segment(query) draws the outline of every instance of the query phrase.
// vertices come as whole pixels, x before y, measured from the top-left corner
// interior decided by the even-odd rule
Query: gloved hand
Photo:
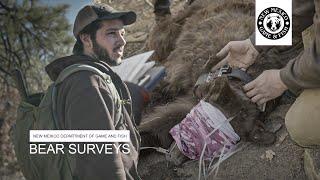
[[[221,58],[226,57],[221,61],[217,64],[217,65],[213,67],[211,71],[213,72],[215,71],[221,67],[226,64],[229,64],[232,68],[237,67],[235,68],[240,68],[244,70],[246,70],[249,66],[253,64],[259,54],[259,53],[254,47],[249,38],[245,40],[241,41],[231,41],[215,55],[219,58]]]
[[[254,80],[251,82],[245,85],[243,88],[246,93],[246,95],[250,98],[252,102],[259,104],[257,105],[261,105],[264,103],[281,95],[284,91],[288,89],[287,87],[282,81],[280,77],[280,70],[266,70]]]

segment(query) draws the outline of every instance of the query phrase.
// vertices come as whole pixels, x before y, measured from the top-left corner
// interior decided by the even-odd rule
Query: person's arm
[[[274,46],[255,46],[255,33],[253,33],[248,39],[240,41],[231,41],[223,48],[217,53],[217,58],[225,58],[218,63],[218,64],[213,67],[211,71],[214,71],[218,69],[223,65],[228,63],[231,67],[235,67],[239,68],[246,69],[253,64],[258,57],[259,53],[268,51],[270,49],[276,47]],[[300,42],[302,39],[302,32],[312,24],[312,18],[315,12],[315,8],[313,0],[293,0],[293,8],[292,17],[293,21],[292,25],[293,31],[293,39]],[[278,48],[283,48],[283,46],[275,46]]]
[[[92,74],[91,72],[78,72],[78,82],[73,82],[71,90],[72,94],[68,94],[66,100],[66,119],[67,127],[79,130],[115,130],[113,115],[115,110],[112,98],[107,86],[100,76]],[[113,154],[107,154],[104,153],[100,154],[80,154],[76,155],[76,162],[74,175],[80,180],[89,180],[93,179],[97,180],[114,179],[125,179],[126,177],[120,154],[116,154],[113,147]]]
[[[319,41],[320,35],[319,30],[320,32],[320,19],[315,16],[314,20],[315,34],[316,37],[312,47],[304,51],[302,55],[290,61],[284,68],[280,70],[280,75],[281,79],[286,85],[289,89],[295,93],[299,93],[301,90],[311,88],[320,88],[320,56],[319,52],[320,46]]]
[[[314,21],[315,33],[315,40],[312,47],[310,49],[306,49],[304,52],[294,59],[289,62],[283,69],[279,70],[269,70],[265,71],[260,75],[253,81],[245,85],[243,88],[247,95],[253,102],[257,102],[258,104],[262,104],[281,95],[286,89],[290,89],[294,93],[298,94],[301,90],[311,88],[320,88],[320,58],[319,54],[320,50],[320,23],[319,16],[315,15]]]
[[[301,33],[310,26],[311,26],[313,22],[312,19],[314,15],[315,11],[314,0],[293,0],[292,3],[292,22],[292,32],[293,36],[301,36]],[[275,46],[254,46],[257,51],[260,52],[266,51],[274,47]],[[255,33],[253,33],[249,38],[252,44],[255,45]]]

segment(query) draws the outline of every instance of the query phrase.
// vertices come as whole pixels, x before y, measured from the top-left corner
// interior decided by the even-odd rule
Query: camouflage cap
[[[81,30],[82,30],[88,25],[94,21],[99,20],[106,20],[119,19],[123,21],[124,25],[129,25],[135,22],[136,20],[136,13],[132,11],[124,12],[120,12],[115,10],[111,7],[107,5],[103,4],[97,4],[93,5],[87,5],[80,10],[77,15],[74,23],[73,32],[73,33],[76,38]]]

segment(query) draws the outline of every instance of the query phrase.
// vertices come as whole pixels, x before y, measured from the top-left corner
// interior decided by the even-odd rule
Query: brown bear
[[[153,104],[156,104],[144,117],[139,128],[142,138],[142,146],[160,146],[165,148],[169,147],[173,140],[168,131],[175,125],[178,124],[198,101],[203,98],[208,102],[217,107],[229,118],[235,116],[231,123],[235,130],[244,141],[252,141],[259,144],[270,144],[274,142],[275,136],[271,133],[265,130],[263,122],[265,115],[269,112],[277,105],[277,101],[270,101],[267,105],[266,112],[262,112],[258,109],[256,104],[252,103],[244,94],[241,87],[246,83],[236,78],[231,78],[224,75],[202,85],[196,90],[201,91],[201,96],[196,98],[193,94],[194,86],[198,79],[202,74],[210,72],[211,68],[218,63],[221,59],[216,57],[216,53],[230,41],[241,40],[247,39],[254,31],[255,4],[253,0],[196,0],[192,1],[188,1],[184,9],[174,16],[168,10],[156,15],[156,25],[150,33],[146,43],[146,47],[151,50],[156,50],[152,58],[165,66],[167,75],[164,81],[155,93]],[[292,58],[300,53],[303,47],[301,35],[295,35],[292,47],[284,47],[272,48],[265,52],[260,53],[256,63],[247,70],[247,74],[253,78],[255,78],[265,70],[270,69],[278,69],[282,67]]]

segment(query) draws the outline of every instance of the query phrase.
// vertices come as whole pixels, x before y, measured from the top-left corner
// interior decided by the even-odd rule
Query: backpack
[[[84,71],[90,71],[102,77],[107,83],[113,97],[120,98],[114,85],[111,80],[111,77],[107,74],[102,72],[93,66],[81,64],[74,64],[64,69],[59,75],[55,82],[54,82],[48,87],[47,91],[40,96],[38,94],[36,97],[40,103],[35,103],[34,98],[32,102],[24,99],[19,105],[17,115],[18,113],[16,124],[13,130],[13,140],[15,153],[22,172],[27,180],[73,180],[77,179],[72,176],[73,168],[75,168],[74,159],[67,153],[52,154],[52,153],[43,155],[41,154],[30,154],[29,149],[29,130],[56,130],[60,129],[57,122],[56,115],[56,101],[57,91],[56,87],[66,78],[75,72]]]

